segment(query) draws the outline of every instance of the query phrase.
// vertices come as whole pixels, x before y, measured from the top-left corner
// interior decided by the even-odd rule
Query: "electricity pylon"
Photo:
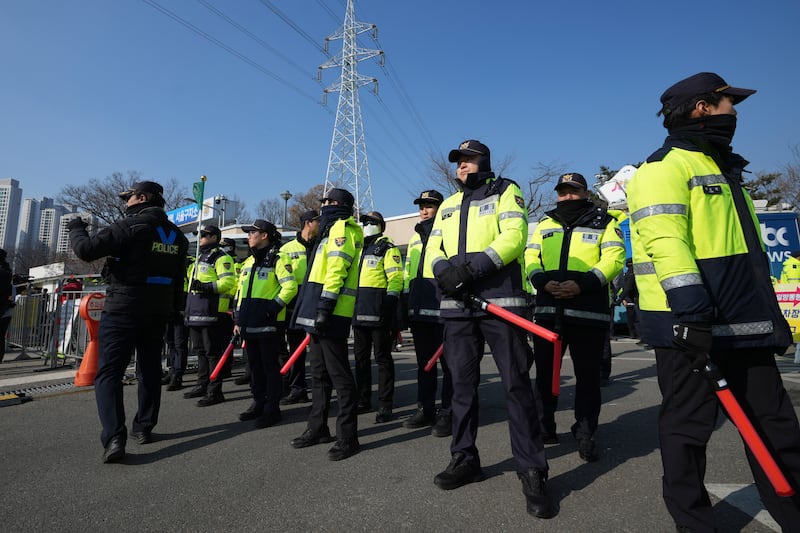
[[[362,33],[373,31],[373,37],[377,37],[377,25],[355,21],[353,0],[348,0],[344,23],[339,29],[325,39],[325,51],[330,40],[343,39],[342,50],[319,67],[318,75],[321,80],[322,69],[341,66],[341,79],[325,88],[323,94],[323,102],[327,101],[327,93],[340,92],[326,175],[325,192],[334,187],[349,189],[354,195],[357,214],[374,209],[364,131],[358,89],[372,83],[377,94],[377,78],[359,75],[357,67],[358,62],[378,56],[383,65],[383,50],[358,48],[356,37]]]

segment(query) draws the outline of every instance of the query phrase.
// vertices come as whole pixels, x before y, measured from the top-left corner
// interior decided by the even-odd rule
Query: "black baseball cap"
[[[206,224],[201,228],[199,232],[200,236],[204,236],[204,234],[209,235],[216,235],[218,239],[221,239],[221,232],[218,226],[210,224]]]
[[[363,214],[359,217],[359,221],[363,224],[370,222],[377,223],[383,228],[385,228],[385,222],[383,216],[380,212],[376,211],[372,211],[365,214]]]
[[[701,72],[680,81],[671,86],[662,94],[660,99],[662,106],[660,113],[666,115],[679,106],[689,101],[694,97],[710,93],[719,93],[732,97],[734,105],[739,103],[756,92],[756,90],[733,87],[717,74],[709,72]]]
[[[143,181],[139,182],[134,182],[128,190],[120,192],[118,196],[122,199],[127,201],[132,196],[136,194],[143,193],[155,194],[160,196],[163,195],[163,187],[158,183],[151,181]]]
[[[460,144],[458,148],[450,151],[449,153],[448,160],[452,163],[457,162],[460,156],[474,156],[479,155],[489,157],[490,155],[490,151],[488,147],[476,140],[466,140]]]
[[[322,203],[327,200],[331,200],[335,201],[340,205],[342,205],[353,208],[354,204],[354,198],[352,194],[348,191],[344,189],[337,188],[333,188],[328,190],[321,200]]]
[[[301,226],[305,224],[305,222],[312,221],[319,219],[320,215],[316,210],[311,209],[304,212],[300,215],[300,222]]]
[[[567,186],[572,187],[578,189],[587,189],[587,183],[585,179],[581,174],[577,173],[567,173],[560,176],[554,190],[558,190],[559,187],[563,186]]]
[[[414,205],[419,205],[425,203],[432,203],[438,205],[442,203],[444,199],[442,194],[436,190],[425,190],[420,193],[420,196],[413,201]]]
[[[264,232],[271,234],[277,233],[277,229],[275,225],[265,220],[261,219],[256,219],[249,225],[241,226],[241,230],[246,233],[253,231],[257,231]]]

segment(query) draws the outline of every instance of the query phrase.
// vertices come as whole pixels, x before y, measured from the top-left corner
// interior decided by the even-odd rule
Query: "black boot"
[[[170,382],[166,389],[168,391],[175,391],[183,389],[182,380],[182,376],[180,375],[174,374],[172,377]]]
[[[522,483],[522,489],[526,499],[528,513],[538,518],[552,518],[558,513],[558,509],[547,494],[545,489],[545,485],[547,478],[547,471],[535,468],[531,468],[523,473],[517,473]]]
[[[435,485],[444,490],[450,490],[455,489],[467,484],[484,480],[484,476],[478,459],[476,457],[472,462],[468,462],[464,453],[457,452],[452,455],[452,460],[445,470],[436,475],[434,479]]]

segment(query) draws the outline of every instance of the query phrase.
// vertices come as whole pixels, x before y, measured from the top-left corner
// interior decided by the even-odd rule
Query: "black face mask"
[[[577,221],[580,216],[586,211],[586,209],[593,206],[590,200],[586,199],[578,199],[574,200],[563,200],[556,203],[556,211],[563,224],[570,225]]]
[[[668,130],[671,135],[677,134],[689,137],[702,138],[719,150],[726,148],[731,144],[737,125],[737,116],[728,114],[704,116],[692,119],[685,124]]]

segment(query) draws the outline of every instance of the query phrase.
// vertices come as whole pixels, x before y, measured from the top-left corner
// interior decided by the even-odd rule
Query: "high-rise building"
[[[41,210],[40,222],[38,236],[38,241],[45,246],[48,250],[55,251],[58,242],[59,232],[59,226],[61,217],[67,213],[67,209],[61,205],[53,205],[53,207],[47,208]]]
[[[7,250],[14,249],[16,245],[18,225],[20,214],[22,191],[17,180],[9,178],[0,179],[0,247]]]
[[[43,197],[39,199],[29,198],[25,198],[22,203],[19,225],[19,236],[17,242],[17,248],[22,249],[29,248],[39,242],[39,232],[43,210],[54,206],[54,199]]]

